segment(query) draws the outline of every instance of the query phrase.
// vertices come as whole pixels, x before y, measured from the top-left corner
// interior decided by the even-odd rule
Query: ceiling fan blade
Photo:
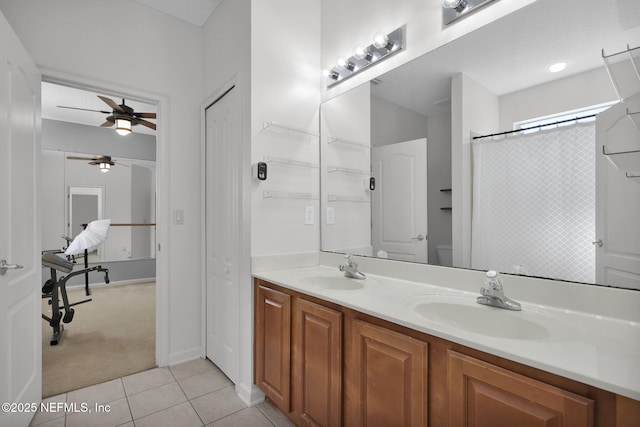
[[[77,110],[94,112],[98,112],[106,114],[111,114],[111,112],[109,111],[97,110],[74,107],[62,106],[57,106],[58,108],[71,109]]]
[[[99,95],[97,95],[98,97],[110,106],[114,110],[115,110],[123,112],[125,111],[114,101],[109,98]]]
[[[102,127],[109,127],[113,126],[114,123],[110,121],[105,121],[104,123],[99,126]]]
[[[68,156],[65,158],[72,160],[89,160],[93,161],[97,159],[93,158],[81,157],[72,156]]]
[[[138,119],[136,124],[141,124],[151,129],[156,130],[156,124],[150,122],[142,119]]]
[[[135,111],[134,116],[141,118],[145,118],[156,119],[156,113],[142,113],[136,112]]]

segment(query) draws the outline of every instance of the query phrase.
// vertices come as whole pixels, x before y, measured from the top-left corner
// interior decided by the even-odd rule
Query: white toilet
[[[450,244],[441,244],[436,246],[438,260],[438,264],[444,266],[452,266],[452,248]]]

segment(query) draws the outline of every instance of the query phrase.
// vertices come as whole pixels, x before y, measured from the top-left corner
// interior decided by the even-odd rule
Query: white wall
[[[251,76],[252,84],[251,105],[252,164],[264,160],[264,156],[269,156],[316,164],[320,163],[318,143],[320,91],[319,36],[320,0],[275,0],[270,2],[252,1]],[[253,256],[317,251],[319,247],[319,169],[269,163],[267,181],[254,181],[252,185],[252,228],[251,251]],[[309,137],[277,133],[263,129],[263,122],[274,122],[304,130],[317,136]],[[284,192],[312,193],[313,200],[274,198],[263,198],[264,190]],[[315,210],[315,220],[313,225],[305,225],[305,208],[308,206]]]
[[[132,1],[126,0],[101,1],[97,0],[35,0],[27,2],[16,0],[0,0],[0,8],[46,78],[79,82],[87,85],[133,96],[148,101],[160,100],[158,118],[158,142],[160,151],[158,155],[159,193],[158,231],[162,250],[159,254],[158,311],[159,332],[157,362],[163,365],[193,358],[201,353],[201,264],[199,258],[192,256],[191,248],[201,242],[200,215],[201,211],[199,154],[200,144],[200,102],[202,98],[203,65],[202,60],[203,45],[201,29]],[[169,224],[170,211],[175,208],[183,209],[185,214],[184,226]]]
[[[452,253],[454,266],[469,268],[471,260],[471,181],[472,177],[471,146],[472,136],[489,133],[499,125],[499,98],[480,84],[464,74],[457,74],[452,79],[452,211]]]
[[[371,142],[373,146],[380,146],[423,138],[427,138],[427,117],[376,96],[372,96],[370,100],[371,108]]]
[[[605,68],[596,69],[559,79],[545,84],[539,85],[506,95],[500,96],[500,127],[492,132],[498,132],[512,129],[515,122],[561,113],[617,100],[617,95]]]
[[[452,245],[452,210],[441,210],[442,207],[451,207],[452,199],[452,191],[440,191],[446,189],[451,189],[451,113],[442,113],[429,116],[427,122],[427,152],[428,190],[428,227],[429,259],[432,264],[441,262],[437,256],[437,245]]]

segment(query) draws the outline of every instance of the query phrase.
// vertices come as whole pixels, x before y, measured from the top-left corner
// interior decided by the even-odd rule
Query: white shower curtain
[[[592,244],[595,234],[595,121],[494,140],[487,138],[473,141],[473,163],[472,268],[487,269],[582,282],[595,282],[595,250]]]

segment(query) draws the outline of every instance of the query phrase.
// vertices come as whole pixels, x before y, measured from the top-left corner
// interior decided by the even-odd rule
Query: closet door
[[[241,251],[240,225],[241,207],[240,188],[242,184],[241,175],[241,157],[240,106],[238,90],[232,87],[214,102],[205,110],[206,143],[206,176],[205,180],[206,218],[206,355],[237,385],[239,377],[239,338],[240,334],[239,307]]]

